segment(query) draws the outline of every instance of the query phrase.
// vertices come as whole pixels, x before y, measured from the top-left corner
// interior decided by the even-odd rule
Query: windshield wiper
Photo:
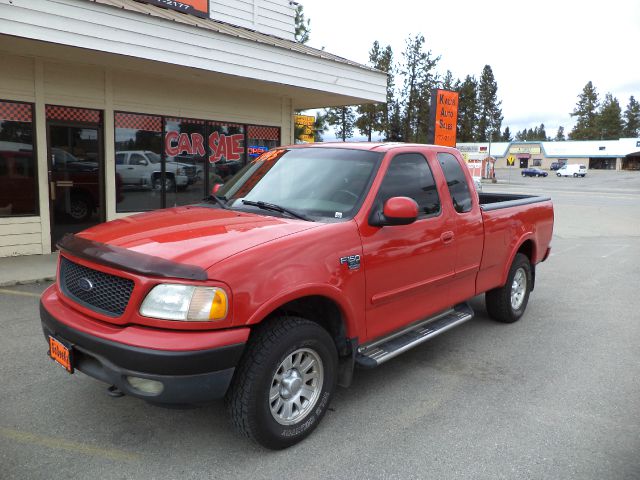
[[[230,207],[226,204],[226,200],[223,196],[223,198],[225,201],[221,200],[218,196],[214,195],[209,195],[208,200],[214,200],[221,208],[226,209],[230,209]]]
[[[274,204],[261,201],[257,201],[245,200],[243,198],[242,203],[246,205],[255,206],[261,209],[275,211],[288,214],[293,217],[307,221],[312,221],[310,218],[300,213],[290,209]]]

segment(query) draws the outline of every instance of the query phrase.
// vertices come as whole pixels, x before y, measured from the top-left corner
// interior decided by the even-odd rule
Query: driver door
[[[366,304],[367,340],[377,338],[416,321],[421,320],[450,306],[450,281],[454,275],[455,253],[453,242],[453,224],[448,211],[444,211],[440,194],[432,173],[432,167],[425,156],[419,153],[399,153],[392,158],[374,203],[374,209],[381,208],[385,201],[391,197],[404,196],[413,198],[419,206],[419,218],[411,225],[375,227],[368,225],[361,226],[366,282]]]

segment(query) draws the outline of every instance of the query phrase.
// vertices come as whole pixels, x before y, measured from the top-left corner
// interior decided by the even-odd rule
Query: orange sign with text
[[[433,135],[431,138],[432,143],[438,145],[456,147],[457,118],[458,112],[458,93],[453,91],[437,89],[432,95],[431,110],[432,127]]]

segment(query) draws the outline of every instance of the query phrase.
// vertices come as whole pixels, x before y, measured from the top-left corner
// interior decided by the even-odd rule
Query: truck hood
[[[80,233],[79,237],[149,255],[178,263],[198,266],[206,270],[216,263],[238,253],[264,243],[309,229],[316,228],[322,224],[293,219],[279,218],[236,211],[199,206],[185,206],[139,214],[98,225]]]

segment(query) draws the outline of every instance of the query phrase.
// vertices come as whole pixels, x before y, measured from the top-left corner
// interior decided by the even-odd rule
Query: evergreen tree
[[[611,93],[607,93],[599,111],[597,119],[597,126],[600,131],[600,139],[610,140],[622,138],[623,125],[621,109],[617,98],[613,97]]]
[[[452,72],[448,69],[441,82],[441,88],[447,90],[453,91],[457,91],[459,87],[460,82],[454,79]]]
[[[478,117],[476,133],[476,141],[488,141],[489,131],[500,132],[503,118],[500,106],[501,104],[497,97],[497,92],[498,88],[490,65],[485,65],[481,75],[478,87]]]
[[[559,126],[556,136],[554,140],[557,141],[565,141],[564,127],[563,126]]]
[[[545,141],[547,140],[547,136],[544,125],[542,122],[540,126],[538,129],[536,139],[541,141]]]
[[[395,98],[395,81],[393,59],[393,54],[391,46],[387,45],[380,55],[376,68],[387,73],[386,98],[386,102],[380,106],[381,113],[380,120],[380,126],[379,131],[384,133],[385,138],[390,138],[390,128],[392,112],[392,106],[396,103]]]
[[[582,93],[578,97],[578,101],[574,110],[570,115],[577,118],[577,122],[573,129],[569,134],[570,140],[591,140],[599,138],[599,133],[597,124],[597,120],[599,103],[597,91],[590,80],[585,86]]]
[[[389,109],[390,114],[388,126],[386,132],[385,141],[398,142],[404,141],[403,132],[403,124],[402,120],[401,107],[399,101],[394,99]]]
[[[634,96],[631,96],[624,114],[624,121],[623,136],[629,138],[635,138],[640,137],[640,104],[635,100]]]
[[[512,137],[509,126],[506,126],[500,140],[506,142],[510,142],[512,141]]]
[[[314,135],[314,142],[323,142],[323,133],[328,129],[327,124],[327,112],[325,109],[323,112],[319,111],[317,112],[313,127]]]
[[[353,137],[353,133],[355,122],[355,115],[351,106],[343,106],[341,107],[334,107],[327,110],[327,123],[330,125],[335,127],[336,137],[342,139],[343,143],[348,138]]]
[[[420,136],[425,140],[428,128],[429,109],[431,90],[436,83],[437,79],[432,73],[432,71],[441,57],[432,57],[431,51],[424,51],[425,38],[419,34],[406,40],[406,49],[403,53],[403,62],[400,68],[400,72],[404,79],[402,94],[404,111],[403,126],[403,135],[406,141],[418,141]]]
[[[457,142],[472,142],[476,140],[474,134],[475,127],[478,113],[477,92],[477,80],[468,74],[465,79],[460,85],[458,90],[459,94],[458,114],[457,137]]]
[[[381,132],[385,130],[388,123],[389,112],[388,107],[389,102],[393,100],[393,76],[390,72],[392,65],[392,54],[391,47],[388,45],[385,49],[381,49],[378,41],[375,41],[372,48],[369,53],[369,62],[372,67],[382,71],[387,72],[387,102],[383,104],[373,104],[361,105],[357,107],[358,117],[356,121],[356,126],[362,134],[367,136],[369,142],[372,140],[372,135],[374,131]]]
[[[303,9],[303,5],[298,4],[295,11],[295,41],[299,43],[305,44],[309,41],[310,29],[310,19],[305,19]]]

